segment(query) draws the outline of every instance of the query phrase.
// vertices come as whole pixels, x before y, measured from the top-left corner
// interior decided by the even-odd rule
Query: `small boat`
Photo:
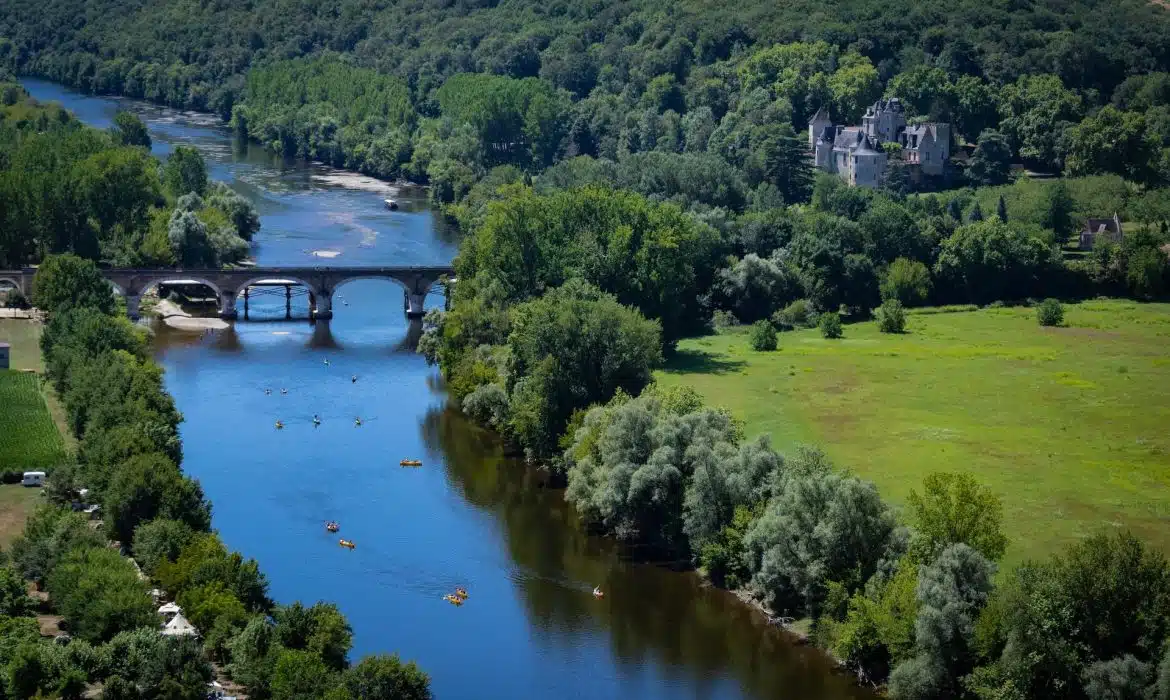
[[[356,375],[352,375],[351,378],[351,383],[356,383],[357,379]]]
[[[272,390],[270,388],[266,388],[264,391],[265,395],[270,395],[272,394]]]
[[[355,543],[351,541],[344,539],[339,539],[339,545],[346,548],[353,550],[355,547]]]
[[[282,388],[279,392],[283,395],[287,395],[288,394],[288,390],[286,388]]]
[[[393,199],[388,198],[383,201],[388,210],[397,210],[399,207],[398,203]]]
[[[314,426],[318,426],[322,423],[321,422],[320,418],[318,416],[314,416],[312,420]]]
[[[595,587],[592,593],[594,597],[599,599],[604,597],[604,593],[600,589],[599,587]]]
[[[282,421],[276,421],[275,426],[276,429],[279,430],[283,429],[284,425]]]
[[[443,599],[452,604],[460,607],[463,603],[463,599],[451,594],[443,595]]]
[[[422,466],[421,460],[404,459],[400,461],[400,466],[405,467],[418,467]]]
[[[339,524],[335,522],[329,522],[325,525],[328,532],[334,533],[338,532],[339,528]]]
[[[330,364],[330,363],[327,357],[325,360],[324,358],[324,365],[329,366]]]
[[[360,427],[363,423],[361,419],[359,418],[355,418],[355,427]]]
[[[467,600],[468,596],[467,590],[461,587],[457,587],[455,590],[455,595],[462,600]]]

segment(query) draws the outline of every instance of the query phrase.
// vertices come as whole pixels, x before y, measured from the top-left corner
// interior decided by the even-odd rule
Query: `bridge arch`
[[[9,283],[13,287],[23,293],[25,293],[22,279],[8,276],[0,276],[0,283]]]
[[[177,274],[161,276],[150,280],[142,284],[138,289],[138,296],[143,295],[163,284],[187,284],[196,283],[201,284],[211,289],[217,298],[221,298],[225,291],[232,291],[222,289],[221,286],[216,284],[205,278],[196,276],[185,275],[181,272]]]
[[[409,318],[421,318],[425,313],[425,304],[426,298],[438,283],[441,276],[420,272],[404,271],[398,274],[372,274],[366,273],[349,276],[343,276],[334,281],[330,294],[336,293],[340,288],[349,283],[366,280],[391,281],[404,290],[404,311]]]

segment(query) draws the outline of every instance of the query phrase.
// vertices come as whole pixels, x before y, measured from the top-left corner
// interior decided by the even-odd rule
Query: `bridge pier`
[[[221,292],[219,318],[226,320],[234,320],[239,316],[235,306],[236,300],[236,296],[235,292]]]
[[[409,292],[405,292],[404,297],[404,307],[405,313],[408,319],[421,319],[425,314],[425,293],[421,294],[416,294]]]
[[[332,305],[332,293],[323,290],[316,296],[312,311],[312,318],[319,320],[328,320],[333,318]]]
[[[132,321],[137,321],[140,317],[140,312],[141,296],[128,294],[123,297],[126,303],[127,315]]]

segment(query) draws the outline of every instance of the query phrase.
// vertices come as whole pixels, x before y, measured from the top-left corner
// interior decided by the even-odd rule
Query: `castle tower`
[[[825,127],[832,126],[832,122],[828,110],[825,106],[821,106],[809,121],[809,146],[810,150],[815,150],[817,140],[823,132]]]

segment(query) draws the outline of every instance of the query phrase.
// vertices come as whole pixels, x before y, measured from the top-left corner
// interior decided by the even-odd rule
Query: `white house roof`
[[[158,608],[158,613],[163,614],[178,614],[182,612],[180,606],[179,606],[173,602],[169,602]]]

